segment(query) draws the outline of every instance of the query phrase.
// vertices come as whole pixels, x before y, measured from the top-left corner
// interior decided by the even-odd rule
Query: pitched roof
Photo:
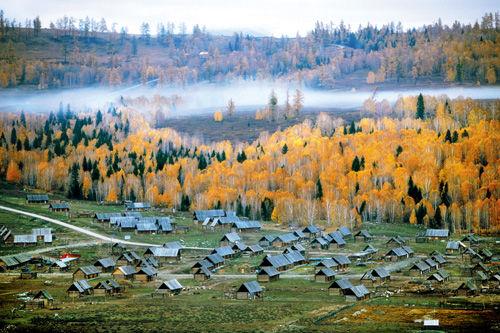
[[[27,194],[26,197],[28,201],[48,201],[49,199],[48,195],[46,194]]]
[[[128,266],[121,266],[116,269],[120,270],[122,273],[122,274],[126,276],[133,275],[136,273],[136,269],[132,266],[126,265]]]
[[[426,229],[424,236],[425,237],[449,237],[449,230],[447,229]]]
[[[221,217],[225,216],[225,214],[224,210],[219,209],[217,210],[198,210],[194,211],[194,217],[199,221],[203,221],[207,218]]]
[[[92,266],[83,266],[78,268],[77,271],[80,270],[86,275],[89,275],[98,274],[101,272],[96,268],[98,267]]]
[[[354,235],[357,236],[361,236],[365,238],[372,238],[372,235],[366,230],[363,229],[359,231]]]
[[[416,261],[410,268],[410,269],[414,269],[415,268],[422,272],[430,269],[430,267],[426,262],[422,261]]]
[[[338,265],[338,263],[334,260],[330,258],[326,258],[322,260],[315,266],[322,267],[330,268],[333,267],[337,267]]]
[[[173,231],[173,227],[171,223],[170,219],[168,220],[162,219],[158,221],[158,230],[164,231],[165,232],[169,232]]]
[[[253,244],[255,245],[250,245],[244,250],[252,252],[253,253],[263,252],[263,248],[258,244]]]
[[[313,244],[316,243],[320,244],[321,246],[325,246],[329,244],[329,242],[325,239],[322,237],[318,237],[314,239],[313,239],[311,243]]]
[[[245,251],[247,249],[247,245],[244,243],[239,241],[235,243],[232,247],[233,250],[238,251]]]
[[[233,255],[234,253],[233,249],[229,246],[222,246],[224,247],[219,247],[214,249],[211,254],[216,253],[223,257]]]
[[[394,248],[387,252],[386,256],[392,255],[393,254],[397,256],[398,257],[408,256],[408,254],[403,248],[399,247],[398,248]]]
[[[99,289],[112,290],[113,288],[104,281],[102,281],[98,283],[94,288],[95,289]]]
[[[436,274],[439,274],[443,279],[447,279],[450,275],[448,272],[443,269],[439,269]]]
[[[97,220],[105,221],[107,220],[108,222],[111,218],[112,217],[121,217],[121,214],[119,213],[97,213],[94,215]]]
[[[264,241],[272,242],[277,237],[273,235],[265,235],[263,236],[259,239],[259,242]]]
[[[266,261],[272,266],[276,268],[284,267],[289,265],[292,264],[284,254],[281,254],[277,255],[267,255],[263,260],[261,264],[261,266]]]
[[[238,292],[242,292],[255,293],[262,292],[262,288],[261,287],[257,281],[250,281],[242,284],[237,291]]]
[[[212,273],[208,268],[207,266],[201,265],[196,271],[194,274],[203,274],[209,277],[213,274]]]
[[[350,229],[345,226],[341,226],[338,230],[344,238],[344,236],[350,236],[351,234],[351,233]]]
[[[37,243],[37,239],[36,235],[14,235],[14,244],[19,243]]]
[[[432,259],[428,258],[423,260],[425,261],[424,262],[430,267],[437,267],[438,265],[439,264]]]
[[[143,266],[135,273],[138,274],[143,274],[151,277],[157,275],[157,272],[155,268],[151,266]]]
[[[324,267],[316,273],[316,275],[320,275],[328,277],[331,277],[336,275],[336,272],[329,268]]]
[[[196,268],[204,266],[205,267],[209,269],[212,269],[214,265],[212,262],[206,259],[204,259],[195,263],[192,267],[192,268]]]
[[[351,264],[351,262],[347,256],[343,255],[335,255],[334,257],[333,255],[333,260],[334,260],[340,265],[347,265]]]
[[[116,263],[113,258],[109,257],[105,258],[104,258],[97,260],[94,264],[94,266],[101,266],[105,268],[113,267],[117,264]]]
[[[151,207],[150,203],[144,202],[127,202],[125,205],[127,209],[148,209]]]
[[[347,289],[348,293],[349,291],[357,297],[360,298],[370,294],[370,293],[367,288],[363,285],[359,285],[357,286],[353,286]]]
[[[300,262],[302,262],[306,260],[302,254],[301,255],[300,251],[291,251],[283,255],[288,259],[288,261],[294,264]]]
[[[39,290],[41,291],[37,292],[33,298],[34,299],[40,299],[45,298],[43,299],[52,300],[53,302],[54,298],[51,295],[47,290]]]
[[[363,250],[365,252],[371,253],[375,253],[378,252],[378,249],[374,247],[370,244],[368,244],[368,246],[367,244]]]
[[[136,227],[137,231],[156,231],[158,230],[158,226],[154,223],[139,223],[135,225],[137,226]]]
[[[177,257],[179,254],[179,249],[174,249],[162,247],[149,247],[145,252],[145,254],[151,254],[156,257],[160,257],[173,258]]]
[[[50,208],[55,209],[69,209],[70,207],[69,203],[65,202],[60,202],[58,203],[51,203],[49,206]]]
[[[215,265],[219,264],[224,263],[224,258],[220,255],[217,253],[212,253],[206,257],[207,260],[211,262]]]
[[[122,214],[126,217],[142,218],[140,217],[142,217],[142,213],[140,212],[135,212],[127,211]]]
[[[261,267],[258,273],[258,275],[267,275],[271,277],[281,274],[272,266],[264,266],[266,267]]]
[[[227,233],[222,237],[221,241],[223,241],[227,240],[227,241],[232,243],[236,243],[236,242],[241,240],[241,238],[238,233],[234,232],[229,232],[231,233]]]
[[[178,279],[170,279],[172,280],[165,281],[157,288],[160,289],[167,289],[172,291],[179,290],[183,289],[183,286],[176,280]]]
[[[339,245],[345,245],[346,243],[344,239],[343,240],[343,236],[339,231],[335,231],[335,232],[330,233],[327,235],[331,237],[330,243],[335,243]]]
[[[51,235],[52,231],[52,229],[50,228],[33,228],[32,231],[32,235],[40,236]]]
[[[302,231],[299,230],[296,230],[292,233],[297,237],[302,239],[307,237],[305,235]]]
[[[337,280],[332,282],[332,283],[329,288],[339,288],[343,290],[345,290],[350,288],[353,286],[349,280],[344,278]]]
[[[239,221],[234,221],[234,227],[238,229],[261,229],[262,226],[261,225],[259,221],[246,221],[237,220]]]
[[[306,226],[302,231],[304,233],[311,233],[315,234],[321,232],[321,230],[316,226],[311,224],[311,225]]]
[[[436,254],[431,257],[431,259],[433,259],[435,261],[440,264],[445,264],[447,262],[445,258],[440,254]]]
[[[275,240],[276,239],[278,239],[285,243],[290,243],[296,241],[297,241],[298,238],[292,233],[285,233],[287,234],[283,234],[276,236]]]

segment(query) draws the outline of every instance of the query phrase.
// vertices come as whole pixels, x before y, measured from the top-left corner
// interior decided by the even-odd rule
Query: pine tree
[[[288,147],[286,143],[285,143],[282,148],[282,154],[286,154],[288,151]]]
[[[199,158],[198,168],[199,170],[203,170],[207,168],[208,165],[204,155],[202,153]]]
[[[416,118],[419,119],[424,119],[425,113],[424,99],[422,94],[420,93],[417,99],[417,103]]]
[[[323,192],[322,185],[319,177],[316,183],[316,193],[315,198],[319,200],[321,200],[323,196]]]
[[[351,169],[356,172],[360,171],[360,162],[358,156],[354,156],[356,157],[353,160]]]
[[[79,175],[79,171],[80,167],[77,163],[74,163],[71,168],[70,177],[70,181],[69,192],[68,194],[69,198],[80,199],[82,198],[82,187],[80,183]]]

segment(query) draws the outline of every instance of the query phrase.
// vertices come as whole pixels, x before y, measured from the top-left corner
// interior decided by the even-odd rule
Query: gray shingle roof
[[[205,258],[215,265],[219,264],[223,264],[224,262],[224,258],[220,255],[217,253],[212,253]]]
[[[235,221],[234,223],[234,227],[238,229],[246,230],[253,229],[261,229],[262,226],[261,225],[259,221]]]
[[[352,235],[351,231],[350,230],[350,229],[345,226],[341,226],[338,230],[340,232],[343,237]]]
[[[181,243],[177,241],[172,241],[174,242],[170,242],[163,244],[163,247],[167,248],[176,249],[183,249],[184,247]]]
[[[227,233],[222,237],[221,241],[227,241],[231,243],[235,243],[241,240],[241,237],[237,234],[239,233],[233,232],[229,232],[231,233]]]
[[[288,259],[289,263],[290,261],[293,265],[294,264],[305,261],[306,260],[302,254],[301,255],[300,251],[291,251],[283,255]]]
[[[318,275],[322,275],[327,277],[331,277],[336,275],[335,271],[332,270],[332,269],[324,267],[315,274]]]
[[[127,210],[128,209],[148,209],[152,206],[149,203],[145,202],[128,202],[125,205]]]
[[[226,216],[224,210],[219,210],[198,210],[194,211],[194,215],[195,219],[199,221],[203,221],[207,218],[221,217]]]
[[[308,225],[301,231],[304,233],[310,233],[315,234],[321,232],[321,231],[317,226],[313,225]]]
[[[229,256],[234,254],[234,252],[230,246],[222,246],[224,247],[219,247],[214,249],[212,252],[212,254],[216,253],[223,257]]]
[[[328,258],[321,260],[316,266],[320,267],[324,267],[328,268],[337,267],[338,265],[338,263],[334,260],[330,258]]]
[[[149,247],[145,252],[145,254],[150,254],[154,256],[155,257],[175,258],[177,257],[179,253],[179,249],[173,249],[162,247]]]
[[[121,266],[117,269],[121,271],[123,275],[128,276],[133,275],[137,272],[136,271],[135,267],[131,266]]]
[[[26,196],[26,197],[28,201],[40,202],[45,201],[49,201],[49,198],[47,194],[30,194]]]
[[[258,275],[267,275],[271,277],[281,274],[273,267],[271,266],[267,266],[265,267],[261,267],[258,273]]]
[[[329,288],[339,288],[343,290],[345,290],[350,288],[353,286],[351,282],[347,279],[343,278],[338,280],[337,280],[332,283]]]
[[[255,293],[262,292],[262,288],[261,287],[257,281],[251,281],[243,283],[240,287],[239,286],[238,292],[247,292],[252,294]]]
[[[136,227],[137,231],[157,231],[158,229],[157,225],[154,223],[139,223],[135,225],[137,226]]]
[[[351,262],[347,256],[343,255],[335,255],[334,257],[333,255],[333,260],[334,260],[340,265],[347,265],[351,264]]]
[[[449,230],[447,229],[427,229],[425,232],[424,236],[427,237],[439,237],[443,238],[449,237]]]
[[[77,271],[80,270],[86,275],[100,274],[99,273],[101,272],[94,266],[84,266],[77,269]]]
[[[115,266],[116,264],[116,263],[113,258],[109,257],[105,258],[104,258],[97,260],[94,264],[94,266],[101,266],[104,268],[110,268]]]
[[[170,279],[172,280],[165,281],[160,285],[158,289],[167,289],[172,291],[181,290],[183,289],[183,286],[176,280],[178,279]]]
[[[422,272],[427,271],[430,269],[430,266],[426,263],[423,261],[417,261],[409,268],[412,269],[416,269]]]
[[[262,263],[261,264],[261,268],[266,262],[266,261],[272,266],[278,269],[279,268],[288,266],[292,264],[285,255],[281,254],[277,255],[268,255],[264,258]]]
[[[59,203],[51,203],[49,206],[50,208],[55,209],[70,209],[70,207],[69,203],[65,202],[61,202]]]
[[[14,235],[14,244],[23,243],[37,243],[37,239],[36,235]]]
[[[353,286],[347,290],[349,291],[354,295],[359,298],[363,297],[370,294],[370,293],[367,288],[363,285],[359,285],[357,286]]]
[[[396,255],[397,257],[401,257],[408,256],[408,254],[403,248],[399,247],[398,248],[394,248],[389,251],[386,255],[387,256],[392,255]]]
[[[284,234],[276,236],[276,239],[278,239],[285,243],[289,243],[297,241],[298,238],[292,233],[288,233]]]

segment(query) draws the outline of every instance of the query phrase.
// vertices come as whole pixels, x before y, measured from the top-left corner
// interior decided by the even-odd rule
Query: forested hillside
[[[146,200],[157,206],[171,207],[186,210],[220,207],[236,210],[238,214],[282,223],[297,222],[304,224],[319,220],[332,225],[357,224],[363,221],[405,222],[436,227],[450,227],[453,231],[499,232],[498,203],[498,162],[499,142],[498,101],[482,102],[465,99],[450,99],[418,96],[402,98],[379,114],[347,124],[324,113],[320,114],[315,123],[309,121],[272,134],[263,134],[253,143],[233,144],[227,141],[206,144],[190,137],[180,135],[171,129],[153,129],[138,110],[125,106],[111,107],[105,112],[75,113],[63,107],[55,114],[3,114],[0,123],[0,176],[10,182],[20,183],[48,191],[63,191],[69,198],[81,198],[115,203],[124,200]]]
[[[457,22],[451,26],[444,25],[439,21],[432,25],[404,30],[400,24],[390,23],[381,27],[368,26],[352,29],[341,22],[337,25],[319,23],[305,36],[281,37],[258,37],[236,33],[232,36],[213,35],[195,25],[189,34],[184,26],[177,28],[171,23],[157,25],[157,35],[152,35],[151,23],[145,22],[141,27],[142,35],[129,35],[125,27],[119,31],[115,25],[109,27],[104,19],[99,20],[64,17],[50,24],[50,29],[42,29],[42,18],[38,17],[23,23],[8,19],[7,15],[0,11],[0,87],[35,86],[40,89],[94,85],[124,85],[154,80],[160,84],[176,84],[183,85],[202,81],[219,82],[239,78],[247,79],[280,78],[299,81],[308,86],[329,88],[341,85],[380,84],[387,81],[413,83],[423,79],[430,79],[436,82],[495,84],[500,71],[499,56],[500,19],[498,13],[484,15],[481,21],[473,25],[465,25]]]

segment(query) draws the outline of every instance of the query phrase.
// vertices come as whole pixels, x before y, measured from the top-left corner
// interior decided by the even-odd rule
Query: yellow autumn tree
[[[11,182],[18,183],[21,179],[21,172],[18,165],[15,161],[11,160],[8,165],[6,176],[6,180],[9,182]]]
[[[222,122],[223,120],[223,115],[221,111],[219,110],[215,112],[214,113],[213,117],[215,122]]]

